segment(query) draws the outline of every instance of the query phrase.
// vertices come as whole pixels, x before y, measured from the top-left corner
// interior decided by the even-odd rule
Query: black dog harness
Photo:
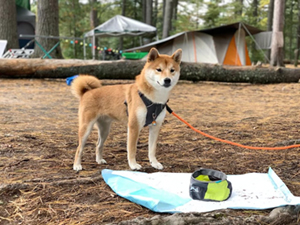
[[[144,127],[145,127],[151,124],[155,126],[156,124],[156,120],[159,115],[163,110],[166,106],[166,104],[160,104],[154,103],[150,100],[142,93],[139,91],[138,90],[139,95],[143,101],[147,109],[146,120]],[[125,100],[124,104],[126,105],[127,108],[127,102]],[[127,111],[127,116],[128,114],[128,109]]]

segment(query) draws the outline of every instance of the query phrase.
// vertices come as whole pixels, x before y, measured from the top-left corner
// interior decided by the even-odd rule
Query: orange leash
[[[173,115],[188,126],[189,127],[196,132],[204,136],[217,141],[225,143],[243,148],[255,150],[285,150],[287,149],[300,147],[300,144],[287,146],[277,147],[260,147],[248,146],[237,143],[230,141],[218,138],[205,133],[195,128],[186,121],[180,117],[170,109],[168,105],[166,105],[166,107],[167,111]]]

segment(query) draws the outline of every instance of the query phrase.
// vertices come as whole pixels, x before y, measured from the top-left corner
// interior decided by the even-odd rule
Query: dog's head
[[[180,73],[180,66],[182,54],[181,48],[174,52],[171,56],[167,55],[159,54],[156,48],[152,48],[148,55],[147,62],[144,69],[144,74],[146,79],[150,84],[153,88],[157,89],[164,88],[171,89],[175,86],[179,79]]]

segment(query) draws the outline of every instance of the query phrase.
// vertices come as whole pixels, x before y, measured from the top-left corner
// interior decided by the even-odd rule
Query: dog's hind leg
[[[79,145],[78,145],[75,157],[73,166],[73,170],[79,171],[82,170],[81,160],[82,156],[82,154],[85,144],[90,133],[92,129],[95,122],[96,121],[91,121],[88,123],[83,123],[79,128],[79,134],[78,132],[79,140]]]
[[[105,164],[106,162],[103,158],[103,149],[104,143],[107,138],[110,131],[110,128],[112,120],[110,118],[106,118],[100,117],[96,122],[96,123],[98,130],[98,139],[96,147],[96,162],[99,164]]]

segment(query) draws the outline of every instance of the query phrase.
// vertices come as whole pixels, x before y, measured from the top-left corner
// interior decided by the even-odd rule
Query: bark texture
[[[283,59],[283,47],[280,43],[280,37],[281,35],[279,33],[283,32],[284,24],[284,16],[285,0],[275,0],[274,4],[274,8],[273,27],[272,39],[271,50],[271,58],[270,65],[275,66],[284,66]],[[281,41],[284,41],[284,37],[283,40]]]
[[[0,39],[9,41],[8,42],[6,48],[7,49],[19,49],[18,35],[17,30],[17,23],[16,8],[15,1],[9,0],[0,0]]]
[[[37,4],[38,8],[37,13],[38,22],[37,20],[36,36],[59,36],[59,28],[58,24],[59,18],[59,13],[58,0],[44,0],[42,1],[38,1]],[[56,39],[41,37],[36,37],[36,39],[47,52],[55,46],[55,44],[60,40]],[[62,55],[60,46],[59,46],[54,49],[50,55],[54,58],[59,58],[57,59],[63,58]],[[42,51],[38,45],[35,45],[35,50],[33,56],[32,54],[32,58],[38,58],[44,56],[45,53]]]
[[[101,79],[134,79],[134,77],[140,73],[145,63],[144,61],[128,61],[130,60],[112,61],[74,60],[24,59],[2,59],[0,62],[0,78],[9,78],[13,79],[20,78],[61,78],[63,79],[78,74],[89,74],[94,75]],[[226,66],[210,64],[188,63],[181,63],[181,80],[198,81],[238,82],[247,83],[258,83],[263,84],[288,82],[298,82],[300,78],[300,69],[294,69],[275,67],[266,68],[262,67],[252,67]]]
[[[270,0],[268,7],[268,16],[267,27],[267,31],[272,31],[273,22],[274,6],[274,0]],[[267,56],[269,61],[270,61],[271,51],[269,48],[267,51]]]
[[[172,10],[172,0],[166,0],[163,18],[163,32],[162,37],[163,39],[168,37],[171,29]]]
[[[300,23],[298,23],[297,30],[297,46],[295,52],[294,66],[297,67],[298,65],[299,52],[300,46]],[[298,19],[300,22],[300,1],[298,1]]]

